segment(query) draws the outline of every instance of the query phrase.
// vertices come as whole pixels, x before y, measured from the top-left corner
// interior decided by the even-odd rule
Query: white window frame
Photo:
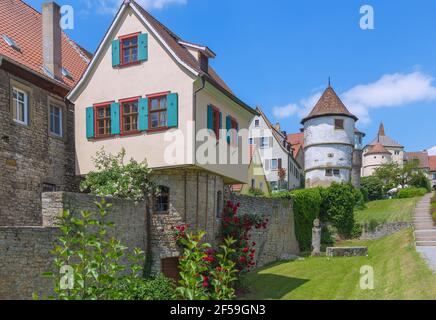
[[[260,149],[268,149],[270,147],[269,138],[267,137],[261,137],[260,140]]]
[[[271,159],[271,171],[277,171],[278,169],[278,163],[279,163],[278,159]],[[276,166],[273,165],[275,161],[276,165]]]
[[[63,137],[63,109],[61,106],[51,103],[49,105],[49,128],[50,134],[51,134],[58,137]],[[51,127],[52,113],[52,108],[58,108],[59,110],[59,125],[60,133],[57,133],[53,131]]]
[[[16,91],[17,98],[13,97],[12,95],[13,107],[15,110],[15,117],[12,119],[16,122],[23,125],[29,125],[28,116],[29,118],[29,110],[28,106],[29,96],[27,92],[18,88],[14,86],[12,89],[13,96]],[[20,114],[19,109],[18,110],[19,103],[23,103],[24,111],[24,122],[19,119],[18,119]],[[24,100],[25,101],[19,101],[18,99],[18,95],[19,93],[23,94]]]

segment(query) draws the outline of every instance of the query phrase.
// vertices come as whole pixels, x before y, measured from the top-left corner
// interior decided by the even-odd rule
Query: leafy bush
[[[361,189],[363,193],[367,195],[367,199],[370,201],[379,200],[383,198],[383,183],[381,179],[375,176],[370,176],[368,177],[363,177],[361,181]]]
[[[321,191],[322,201],[321,212],[321,216],[332,224],[336,229],[339,235],[343,238],[349,238],[351,237],[354,224],[354,208],[356,204],[354,189],[350,184],[341,184],[333,183],[330,187]]]
[[[295,231],[297,240],[298,240],[301,251],[307,251],[311,250],[312,233],[313,223],[315,219],[319,217],[321,202],[321,196],[318,188],[299,190],[289,192],[281,192],[273,194],[273,198],[293,199],[293,203],[295,224]]]
[[[123,246],[120,241],[110,235],[115,225],[108,218],[108,209],[112,206],[103,200],[97,204],[98,212],[82,211],[79,216],[72,215],[69,211],[65,211],[59,219],[59,226],[61,234],[53,251],[54,258],[55,273],[45,273],[45,276],[53,279],[55,296],[51,298],[63,300],[126,300],[137,296],[138,289],[144,285],[143,270],[145,259],[144,252],[138,249],[129,252],[127,247]]]
[[[263,197],[265,195],[263,191],[261,189],[255,188],[250,188],[248,192],[248,193],[250,196],[259,197]]]
[[[361,224],[359,223],[355,223],[352,230],[352,237],[353,239],[357,239],[361,237],[362,236],[363,228]]]
[[[432,189],[430,181],[427,176],[423,171],[418,171],[417,173],[413,174],[410,180],[410,185],[417,188],[424,188],[428,191],[426,192],[430,192]]]
[[[232,286],[237,280],[238,271],[236,268],[236,264],[230,257],[236,252],[232,248],[236,240],[230,238],[226,238],[218,251],[213,250],[210,244],[201,242],[206,233],[202,232],[195,235],[188,232],[182,234],[178,233],[178,242],[183,249],[183,254],[180,259],[180,274],[181,278],[179,285],[176,289],[176,297],[180,299],[189,300],[231,300],[235,298],[235,291]]]
[[[353,188],[353,190],[356,206],[355,204],[356,209],[362,210],[366,208],[366,204],[365,197],[363,193],[360,189],[356,188]]]
[[[397,195],[399,199],[400,198],[411,198],[420,196],[424,196],[428,191],[428,190],[424,188],[408,187],[410,188],[405,188],[400,190]]]
[[[132,282],[127,279],[121,281],[118,285],[118,290],[124,293],[123,300],[172,300],[174,296],[175,290],[175,284],[173,280],[169,279],[162,275],[156,276],[158,277],[147,279],[140,279],[137,281]]]
[[[153,184],[150,179],[151,169],[148,168],[146,161],[139,163],[132,159],[128,164],[124,164],[125,151],[124,149],[116,155],[107,154],[102,148],[93,159],[97,170],[87,174],[85,180],[81,182],[80,188],[82,192],[88,191],[92,194],[99,196],[133,200],[138,202],[144,200],[146,196],[154,191]]]

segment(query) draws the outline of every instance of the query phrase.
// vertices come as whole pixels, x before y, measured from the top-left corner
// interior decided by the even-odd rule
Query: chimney
[[[56,79],[62,79],[62,32],[60,26],[60,6],[54,2],[47,2],[42,4],[42,20],[43,52],[43,65],[45,70],[48,74]]]
[[[198,55],[200,67],[203,72],[208,73],[209,69],[209,57],[208,57],[204,54],[201,52],[199,52]]]
[[[280,123],[277,122],[275,126],[275,128],[279,133],[281,130]]]

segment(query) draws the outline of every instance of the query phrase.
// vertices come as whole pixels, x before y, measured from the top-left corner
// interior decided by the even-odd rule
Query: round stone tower
[[[369,176],[373,175],[374,171],[378,168],[384,164],[392,163],[392,153],[384,146],[379,142],[378,142],[370,148],[364,155],[364,159],[363,176]]]
[[[331,86],[329,86],[308,116],[301,121],[304,126],[305,139],[304,148],[306,188],[317,187],[328,187],[334,182],[342,183],[343,182],[347,183],[351,182],[353,166],[353,154],[355,146],[355,124],[358,118],[349,112]]]

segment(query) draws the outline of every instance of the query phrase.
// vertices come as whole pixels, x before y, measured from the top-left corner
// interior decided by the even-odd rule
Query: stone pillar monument
[[[320,256],[321,252],[321,224],[319,219],[315,219],[314,222],[314,226],[312,229],[312,256]]]

